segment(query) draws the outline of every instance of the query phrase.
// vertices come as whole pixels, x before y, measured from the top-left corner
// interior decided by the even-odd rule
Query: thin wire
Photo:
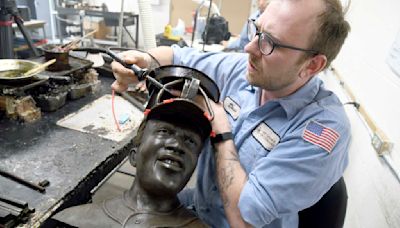
[[[208,41],[208,35],[209,23],[211,10],[212,4],[212,0],[210,0],[209,8],[207,13],[206,24],[204,33],[205,37],[204,35],[205,38],[203,42],[202,52],[206,51],[205,50],[205,46]]]
[[[116,125],[118,131],[121,132],[120,126],[117,120],[115,112],[115,101],[114,103],[115,99],[115,91],[116,90],[112,89],[112,113],[115,125]]]

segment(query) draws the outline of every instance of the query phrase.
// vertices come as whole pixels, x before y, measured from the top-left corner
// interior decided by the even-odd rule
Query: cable
[[[115,99],[115,91],[116,90],[112,89],[112,113],[114,121],[118,131],[121,132],[121,129],[116,117],[115,110],[115,101],[114,103]]]
[[[209,21],[211,10],[212,4],[212,0],[210,0],[209,8],[208,11],[206,20],[206,24],[204,34],[205,39],[203,43],[202,51],[204,52],[205,50],[205,46],[208,40],[208,33],[209,25]]]
[[[130,51],[132,50],[148,54],[157,65],[158,67],[161,66],[160,62],[151,54],[148,52],[143,50],[131,48],[117,47],[111,47],[107,49],[110,51],[116,50],[119,51]]]

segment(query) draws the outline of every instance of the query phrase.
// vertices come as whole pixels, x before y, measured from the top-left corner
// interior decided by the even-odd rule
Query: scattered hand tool
[[[7,178],[19,183],[28,187],[32,189],[40,192],[43,193],[45,192],[45,187],[42,186],[38,184],[33,183],[22,178],[17,176],[16,175],[0,169],[0,175]]]
[[[88,33],[82,37],[81,37],[70,42],[61,46],[60,47],[61,50],[66,52],[72,49],[79,43],[84,39],[92,35],[98,31],[98,29],[97,29],[93,31],[89,33]]]
[[[30,75],[39,73],[43,71],[48,66],[56,62],[56,59],[52,59],[42,64],[36,66],[30,70],[24,73],[23,76],[28,76]]]

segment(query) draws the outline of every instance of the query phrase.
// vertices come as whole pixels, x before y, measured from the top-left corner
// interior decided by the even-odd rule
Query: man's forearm
[[[171,65],[173,61],[173,51],[171,47],[163,46],[159,46],[161,47],[154,48],[149,50],[148,53],[150,53],[153,57],[157,59],[157,60],[162,66],[165,65]]]
[[[214,146],[215,152],[216,165],[217,173],[217,180],[219,189],[224,206],[226,216],[231,227],[243,227],[250,226],[242,219],[238,205],[241,192],[247,180],[247,176],[245,172],[240,163],[239,159],[233,140],[230,140],[218,143]]]

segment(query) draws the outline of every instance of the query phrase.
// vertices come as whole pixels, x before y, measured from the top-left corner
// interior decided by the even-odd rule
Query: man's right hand
[[[131,84],[139,82],[137,77],[131,69],[128,69],[119,63],[114,60],[111,65],[114,76],[116,79],[112,85],[112,89],[117,90],[115,91],[121,92],[126,91],[130,83]],[[150,65],[151,57],[146,53],[141,52],[132,50],[133,51],[128,51],[120,53],[119,55],[123,61],[124,61],[128,64],[135,64],[141,68],[146,68]]]

